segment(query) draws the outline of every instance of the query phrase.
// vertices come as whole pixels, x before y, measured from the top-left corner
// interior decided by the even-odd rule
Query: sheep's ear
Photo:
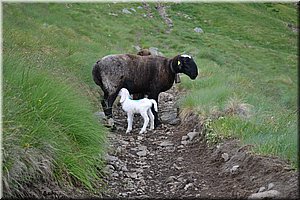
[[[182,66],[182,62],[180,60],[180,56],[178,56],[177,64],[178,70],[181,70]]]

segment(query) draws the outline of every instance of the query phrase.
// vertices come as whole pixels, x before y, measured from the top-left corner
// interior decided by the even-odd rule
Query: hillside
[[[57,187],[64,191],[66,195],[74,193],[72,188],[77,188],[81,191],[101,195],[103,190],[102,169],[105,163],[104,156],[108,150],[106,141],[111,132],[93,114],[101,110],[99,88],[92,80],[91,71],[93,64],[104,55],[119,53],[137,53],[137,47],[155,47],[168,58],[181,53],[192,55],[198,66],[199,76],[195,81],[191,81],[186,75],[181,75],[182,82],[175,86],[179,96],[175,98],[179,107],[181,121],[188,120],[189,116],[196,115],[205,127],[202,131],[205,141],[213,146],[227,140],[238,139],[242,145],[253,145],[251,152],[261,155],[275,156],[288,162],[291,167],[297,169],[297,83],[297,40],[298,33],[297,8],[294,3],[236,3],[232,4],[214,3],[170,3],[158,5],[151,3],[3,3],[3,10],[3,127],[2,134],[3,156],[2,168],[3,172],[3,196],[10,197],[39,196],[44,182],[51,182],[51,187]],[[162,11],[158,12],[160,6],[164,8],[167,16],[161,17]]]

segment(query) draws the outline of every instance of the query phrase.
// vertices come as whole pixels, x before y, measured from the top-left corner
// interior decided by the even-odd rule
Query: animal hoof
[[[131,132],[133,130],[127,130],[126,133],[127,134]]]

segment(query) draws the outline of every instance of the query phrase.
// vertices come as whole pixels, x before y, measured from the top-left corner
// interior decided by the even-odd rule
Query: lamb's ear
[[[123,93],[121,93],[120,103],[123,103],[125,101],[126,97],[127,96]]]

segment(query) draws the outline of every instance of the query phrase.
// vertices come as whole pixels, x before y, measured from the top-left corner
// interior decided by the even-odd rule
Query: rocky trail
[[[187,198],[195,197],[206,198],[298,198],[298,174],[286,163],[278,158],[253,155],[249,146],[241,146],[237,140],[229,140],[214,146],[208,146],[202,134],[201,127],[193,117],[183,122],[178,118],[176,104],[177,91],[174,87],[166,93],[161,93],[159,101],[159,115],[163,124],[153,131],[149,131],[145,134],[138,134],[142,124],[142,117],[135,115],[133,131],[129,134],[125,134],[127,126],[126,114],[122,111],[120,106],[114,106],[114,116],[117,129],[109,134],[109,152],[106,157],[107,163],[105,170],[106,174],[104,178],[106,185],[104,197],[109,198]]]

